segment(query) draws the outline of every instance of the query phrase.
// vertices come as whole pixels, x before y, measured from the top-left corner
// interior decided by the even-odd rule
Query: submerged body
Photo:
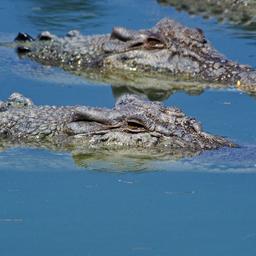
[[[144,150],[159,149],[169,152],[177,150],[188,153],[196,153],[210,149],[215,149],[226,146],[232,147],[235,145],[224,138],[211,135],[202,131],[200,124],[195,119],[187,117],[182,111],[176,108],[171,108],[165,107],[157,102],[150,102],[133,95],[125,95],[120,98],[113,109],[96,108],[84,106],[68,106],[64,107],[48,106],[36,106],[30,100],[19,94],[15,93],[9,98],[7,102],[1,102],[0,107],[0,138],[14,142],[42,145],[50,144],[57,148],[69,147],[108,148],[106,149],[140,148]]]
[[[253,0],[194,0],[158,0],[159,3],[173,6],[178,10],[184,10],[193,15],[197,14],[201,15],[206,18],[212,17],[216,17],[219,21],[229,21],[229,22],[245,26],[248,26],[248,28],[253,28],[256,24],[256,18],[255,20],[256,12],[256,2]]]
[[[256,77],[256,73],[252,67],[239,64],[227,59],[215,49],[209,43],[201,29],[196,29],[186,27],[175,21],[170,19],[163,19],[153,27],[149,29],[134,31],[119,27],[115,27],[111,34],[90,36],[81,35],[78,31],[71,31],[64,37],[58,37],[47,32],[43,32],[35,40],[27,34],[20,34],[15,38],[18,45],[17,50],[21,56],[26,56],[42,64],[54,66],[58,66],[70,71],[83,71],[96,70],[99,72],[111,73],[117,70],[140,72],[156,73],[168,75],[196,81],[206,81],[212,83],[220,83],[234,85],[248,90],[255,91]]]

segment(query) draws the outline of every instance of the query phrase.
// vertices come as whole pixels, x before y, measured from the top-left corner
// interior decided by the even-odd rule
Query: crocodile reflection
[[[149,100],[154,101],[162,101],[166,100],[170,97],[177,92],[184,92],[192,96],[197,96],[204,92],[204,90],[196,85],[194,88],[192,86],[187,88],[184,86],[179,85],[175,87],[176,86],[172,86],[169,90],[165,90],[160,88],[141,88],[137,86],[119,85],[112,85],[112,92],[115,99],[117,99],[126,94],[133,94],[146,96]]]
[[[14,168],[17,169],[38,171],[33,166],[40,166],[48,170],[70,170],[70,157],[74,164],[81,170],[109,172],[124,172],[167,171],[205,172],[210,171],[210,172],[241,173],[246,173],[250,172],[255,173],[256,170],[255,165],[256,149],[255,145],[244,145],[238,148],[225,148],[213,151],[207,151],[202,154],[194,153],[188,154],[177,151],[172,153],[155,150],[146,152],[134,149],[112,150],[102,150],[83,148],[63,148],[60,152],[60,147],[55,147],[51,144],[38,144],[34,143],[26,144],[12,142],[0,139],[0,155],[2,160],[0,166],[9,170],[9,167],[13,165],[15,161],[19,164]],[[50,150],[53,152],[45,155],[40,154],[35,157],[34,153],[38,148]],[[133,183],[125,179],[118,181],[124,183],[131,184]],[[25,150],[29,147],[35,149],[31,151]],[[16,161],[12,160],[14,156],[13,151],[14,149]],[[55,155],[52,158],[51,154]]]

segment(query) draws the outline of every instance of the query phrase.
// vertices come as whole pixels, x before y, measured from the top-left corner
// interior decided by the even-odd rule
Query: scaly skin
[[[223,138],[211,135],[202,131],[200,124],[195,119],[187,117],[182,111],[176,108],[171,108],[165,107],[158,102],[150,102],[133,95],[125,95],[120,98],[113,109],[96,108],[84,106],[68,106],[64,107],[48,106],[36,106],[28,99],[17,93],[13,93],[7,102],[0,102],[0,138],[4,139],[11,142],[32,145],[45,145],[51,148],[75,147],[100,148],[114,149],[133,148],[140,148],[147,151],[158,149],[162,149],[166,152],[179,151],[188,154],[201,152],[204,150],[215,149],[226,146],[231,147],[236,145]]]
[[[193,15],[197,14],[201,15],[206,18],[212,17],[216,17],[219,21],[228,21],[235,24],[241,25],[245,27],[251,28],[255,27],[256,23],[256,2],[253,0],[156,0],[160,3],[166,5],[170,5],[174,7],[178,10],[184,10]]]
[[[26,34],[19,34],[16,39],[18,45],[17,50],[22,56],[26,56],[38,62],[47,65],[58,66],[70,71],[85,71],[96,70],[99,72],[113,72],[117,70],[156,73],[166,74],[185,79],[197,81],[204,81],[212,83],[220,83],[232,85],[236,84],[239,88],[243,88],[248,91],[255,91],[256,73],[251,67],[238,64],[227,59],[213,48],[207,40],[202,30],[190,28],[184,26],[170,19],[163,19],[150,29],[134,31],[118,27],[114,28],[111,34],[91,36],[85,36],[81,35],[76,31],[71,31],[64,37],[59,37],[52,35],[48,32],[44,32],[35,40]]]

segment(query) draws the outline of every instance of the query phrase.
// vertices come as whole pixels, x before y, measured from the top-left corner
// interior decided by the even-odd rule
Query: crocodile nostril
[[[42,32],[42,33],[38,35],[38,40],[43,41],[51,41],[53,38],[52,34],[50,32],[46,31],[44,32]]]
[[[38,39],[41,41],[48,41],[52,40],[52,38],[48,36],[44,35],[41,35]]]
[[[20,33],[22,32],[18,33],[18,34],[14,40],[14,41],[21,42],[31,42],[35,40],[35,39],[28,34],[26,33]]]

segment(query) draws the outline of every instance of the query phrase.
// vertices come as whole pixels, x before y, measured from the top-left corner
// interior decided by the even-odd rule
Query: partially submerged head
[[[58,37],[47,32],[43,32],[35,39],[26,34],[19,34],[16,39],[18,43],[17,52],[39,62],[46,65],[63,67],[66,70],[76,72],[96,70],[101,72],[126,71],[149,72],[153,74],[159,73],[180,78],[184,80],[188,79],[192,80],[233,85],[241,78],[241,74],[251,72],[252,68],[244,65],[240,65],[235,62],[228,60],[216,50],[211,45],[206,39],[202,30],[197,28],[190,28],[182,25],[173,20],[165,18],[161,20],[153,27],[149,29],[137,30],[131,30],[121,27],[114,27],[111,34],[90,36],[83,36],[77,31],[71,31],[64,37]]]
[[[202,152],[203,150],[214,149],[225,146],[234,147],[233,143],[223,138],[211,135],[203,131],[200,125],[196,120],[185,115],[181,110],[164,106],[158,102],[151,102],[134,95],[123,95],[117,102],[113,109],[99,108],[84,106],[71,106],[67,107],[45,106],[39,106],[33,105],[32,101],[17,93],[12,95],[4,105],[0,112],[0,134],[11,141],[18,140],[24,143],[28,142],[40,145],[52,145],[59,148],[68,147],[79,148],[81,147],[103,149],[131,149],[135,148],[147,151],[158,150],[170,153],[180,151],[185,154]]]
[[[180,109],[165,107],[158,102],[151,102],[134,95],[123,95],[117,102],[114,109],[99,109],[79,107],[75,110],[73,121],[68,124],[69,134],[81,140],[86,139],[90,136],[90,145],[97,147],[99,146],[116,147],[131,147],[152,148],[157,147],[168,150],[173,149],[180,149],[190,151],[201,151],[207,149],[215,149],[224,146],[234,146],[229,141],[220,137],[210,135],[202,131],[201,125],[193,118],[187,117]]]
[[[110,35],[95,36],[82,36],[76,31],[71,31],[63,38],[58,37],[46,32],[41,33],[35,40],[27,34],[20,34],[16,37],[16,41],[24,43],[29,42],[31,46],[27,45],[22,45],[17,48],[19,53],[26,54],[30,57],[42,62],[54,65],[61,65],[71,69],[78,68],[86,68],[96,66],[103,68],[110,69],[139,70],[147,71],[168,72],[175,74],[196,75],[200,70],[200,63],[203,59],[203,55],[213,51],[214,59],[217,56],[212,49],[205,38],[202,30],[195,28],[195,29],[186,27],[170,19],[165,18],[161,20],[153,27],[149,29],[137,30],[131,30],[121,27],[114,27]]]

